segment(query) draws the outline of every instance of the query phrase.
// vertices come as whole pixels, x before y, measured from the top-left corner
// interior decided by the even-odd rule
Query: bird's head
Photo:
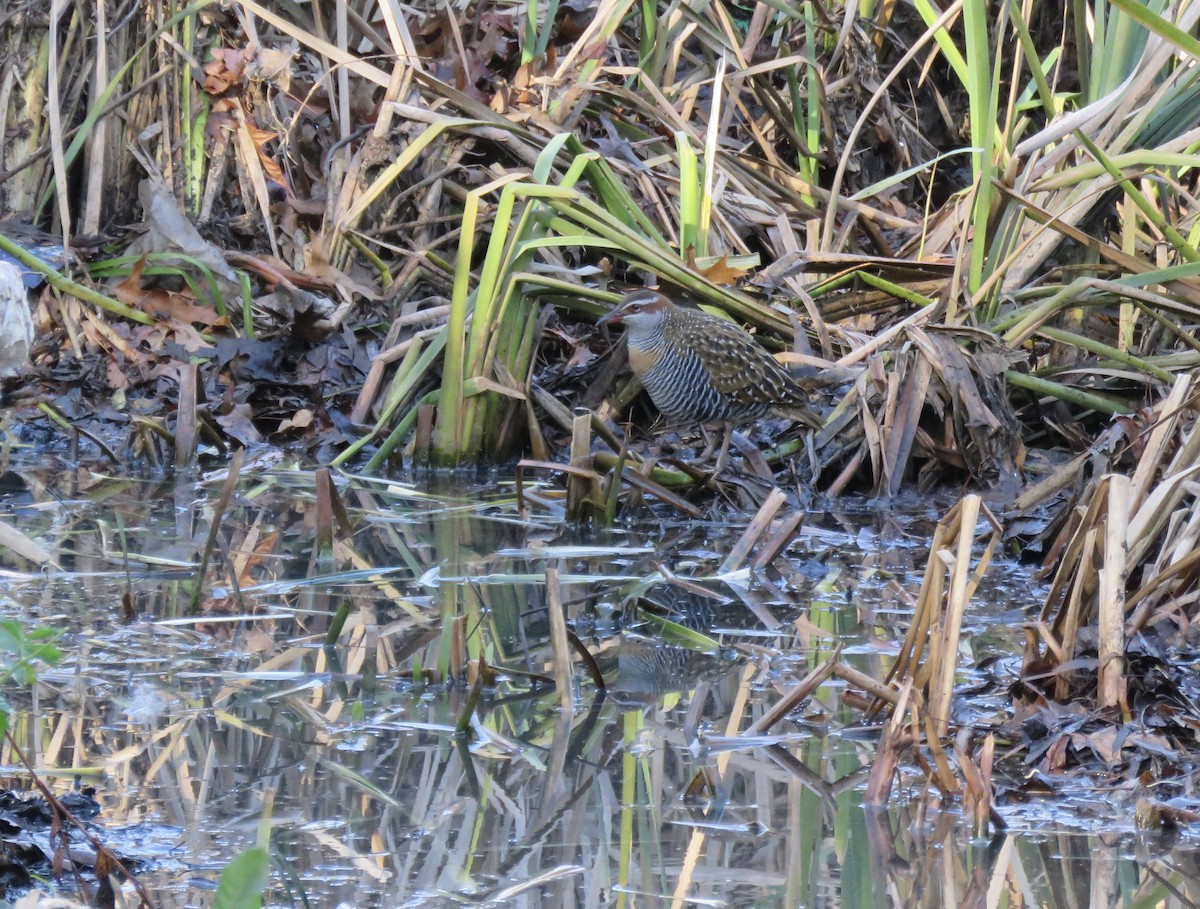
[[[617,324],[625,324],[633,333],[642,333],[653,330],[667,314],[673,305],[665,296],[653,290],[641,289],[626,295],[619,305],[596,322],[598,326]]]

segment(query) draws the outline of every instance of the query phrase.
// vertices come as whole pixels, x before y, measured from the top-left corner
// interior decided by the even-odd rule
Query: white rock
[[[16,375],[24,370],[28,363],[29,353],[34,336],[34,328],[22,275],[17,267],[7,262],[0,262],[0,378]]]

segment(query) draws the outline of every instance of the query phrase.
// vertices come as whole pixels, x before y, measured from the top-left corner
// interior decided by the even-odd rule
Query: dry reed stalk
[[[955,748],[957,762],[964,778],[963,795],[963,814],[970,821],[973,835],[978,838],[986,837],[993,817],[997,817],[994,806],[994,791],[992,781],[992,772],[995,744],[994,735],[988,733],[978,757],[978,762],[962,748]]]
[[[780,521],[763,545],[751,566],[756,570],[764,568],[776,559],[785,547],[789,545],[799,530],[805,516],[803,511],[796,510]]]
[[[1077,483],[1081,472],[1091,457],[1090,452],[1084,452],[1058,466],[1034,486],[1028,488],[1017,497],[1012,506],[1011,513],[1020,514],[1028,512],[1050,500],[1057,494],[1071,487]]]
[[[978,496],[966,496],[951,509],[935,529],[925,574],[915,607],[911,626],[887,679],[888,684],[902,683],[911,687],[914,709],[923,701],[927,706],[922,712],[925,742],[933,759],[930,775],[942,791],[949,794],[958,791],[959,785],[940,742],[948,734],[962,620],[965,610],[989,565],[1002,536],[1000,524]],[[981,515],[990,527],[989,538],[972,569],[971,562]],[[886,699],[877,697],[868,714],[884,709]],[[899,708],[898,704],[892,705],[892,716]]]
[[[1095,576],[1094,560],[1096,555],[1097,530],[1091,529],[1086,532],[1078,564],[1077,578],[1071,589],[1065,608],[1055,619],[1052,628],[1043,622],[1038,625],[1054,640],[1053,650],[1060,664],[1071,660],[1075,652],[1080,629],[1087,621],[1083,613],[1084,594],[1090,596],[1087,586]],[[1055,698],[1067,699],[1074,674],[1060,670],[1057,674],[1055,686]]]
[[[787,502],[787,495],[776,486],[771,491],[740,537],[730,550],[718,568],[718,574],[726,574],[737,570],[741,567],[760,538],[769,531],[772,522],[777,512]]]
[[[952,797],[961,791],[961,785],[944,747],[942,738],[938,736],[940,726],[947,725],[941,721],[949,719],[936,716],[927,707],[921,711],[923,699],[919,690],[914,695],[914,705],[920,716],[924,730],[923,740],[933,761],[932,768],[927,764],[923,753],[918,752],[916,756],[918,761],[924,768],[930,779],[946,797]]]
[[[863,794],[863,804],[868,807],[876,807],[886,805],[903,753],[914,745],[919,738],[906,724],[909,702],[913,692],[913,680],[907,677],[898,689],[891,714],[885,723],[870,771],[867,785]]]
[[[1126,603],[1127,565],[1127,539],[1130,505],[1130,482],[1128,478],[1114,475],[1108,478],[1107,515],[1103,565],[1100,572],[1098,613],[1099,639],[1098,644],[1099,660],[1098,700],[1101,707],[1122,707],[1126,712],[1124,667],[1125,663],[1125,648],[1124,625]]]
[[[759,735],[768,731],[777,722],[785,717],[818,689],[821,685],[835,674],[841,646],[829,658],[811,671],[756,721],[740,734],[747,736]]]
[[[567,475],[567,515],[575,521],[591,516],[591,507],[603,500],[599,490],[599,477],[591,467],[591,412],[579,407],[573,414],[570,450],[570,466],[575,469]]]
[[[469,650],[466,631],[467,617],[463,615],[455,615],[450,620],[450,648],[448,674],[452,679],[465,679]]]
[[[197,397],[197,384],[198,366],[194,362],[180,365],[180,383],[176,410],[175,445],[175,468],[183,468],[194,462],[198,432]]]
[[[1055,564],[1059,567],[1055,573],[1040,616],[1041,621],[1049,621],[1054,611],[1054,605],[1060,601],[1072,587],[1086,584],[1094,580],[1094,575],[1078,574],[1066,566],[1076,566],[1087,552],[1092,551],[1095,542],[1087,537],[1087,533],[1098,525],[1102,515],[1103,497],[1093,492],[1083,510],[1073,510],[1047,555],[1047,564]],[[1062,618],[1058,616],[1054,622],[1056,632]]]
[[[334,503],[336,492],[333,487],[331,475],[328,468],[319,468],[314,475],[316,497],[314,555],[331,553],[333,545]]]
[[[550,628],[550,640],[553,657],[553,673],[561,711],[566,718],[574,715],[573,679],[571,653],[564,613],[559,569],[549,565],[546,570],[546,592],[548,616]]]
[[[835,667],[835,675],[839,678],[851,685],[862,690],[873,697],[889,704],[894,708],[898,702],[899,696],[896,690],[877,681],[873,677],[854,668],[844,663],[838,663]]]
[[[971,552],[975,536],[975,528],[983,502],[978,496],[969,495],[960,502],[959,530],[956,551],[951,562],[947,549],[937,555],[946,558],[951,577],[949,593],[939,621],[941,633],[940,640],[931,641],[931,651],[941,654],[938,665],[939,675],[930,678],[928,698],[930,714],[935,725],[936,739],[944,737],[948,729],[962,620],[969,599],[968,588]],[[990,560],[990,551],[984,561]]]
[[[1059,565],[1046,598],[1039,623],[1046,649],[1044,653],[1035,647],[1026,654],[1027,669],[1048,664],[1053,668],[1065,666],[1076,658],[1083,628],[1095,619],[1098,635],[1097,702],[1104,707],[1125,709],[1125,668],[1126,612],[1136,600],[1127,598],[1129,576],[1134,567],[1133,551],[1135,546],[1143,552],[1154,542],[1137,535],[1148,530],[1146,521],[1135,527],[1134,498],[1140,482],[1119,474],[1105,474],[1096,482],[1087,505],[1060,531],[1059,540],[1068,539],[1067,544],[1053,547],[1061,553]],[[1059,700],[1067,698],[1073,689],[1073,674],[1056,669],[1053,696]],[[1144,512],[1158,496],[1151,492],[1139,511]],[[1160,438],[1155,445],[1159,450],[1166,443]]]
[[[1052,619],[1053,666],[1075,658],[1079,630],[1098,615],[1101,652],[1100,702],[1108,707],[1121,704],[1120,666],[1126,637],[1153,621],[1157,608],[1180,608],[1196,583],[1194,551],[1200,540],[1200,513],[1190,504],[1196,497],[1195,475],[1200,472],[1200,431],[1190,410],[1197,382],[1192,375],[1181,375],[1151,415],[1151,428],[1130,439],[1137,452],[1137,464],[1130,479],[1114,472],[1117,460],[1109,452],[1122,450],[1112,429],[1085,456],[1098,460],[1108,470],[1081,493],[1083,508],[1075,507],[1047,549],[1046,564],[1057,566],[1042,612],[1043,623]],[[1071,689],[1069,676],[1059,676],[1054,687],[1055,697],[1066,697]],[[1064,469],[1040,486],[1065,488]],[[1142,581],[1132,594],[1127,593],[1128,582],[1140,573]],[[1017,504],[1022,507],[1035,504],[1031,494]],[[1137,426],[1128,420],[1123,432],[1131,435]],[[1030,658],[1041,663],[1035,649]],[[1081,466],[1078,458],[1069,467]]]
[[[1195,377],[1189,374],[1178,375],[1169,394],[1156,409],[1157,415],[1144,449],[1139,459],[1130,484],[1129,495],[1129,506],[1132,511],[1138,509],[1150,492],[1152,481],[1167,454],[1176,434],[1176,430],[1186,401],[1190,396],[1196,381]]]
[[[925,404],[933,372],[931,362],[921,355],[900,383],[901,375],[899,371],[889,375],[889,402],[881,430],[884,441],[882,456],[883,475],[881,488],[889,497],[898,494],[917,433],[920,416]]]
[[[1190,493],[1188,487],[1190,482],[1200,470],[1200,424],[1192,423],[1177,444],[1175,453],[1156,485],[1146,494],[1140,506],[1130,517],[1128,534],[1129,562],[1135,565],[1141,564],[1156,543],[1161,544],[1160,536],[1171,517]]]

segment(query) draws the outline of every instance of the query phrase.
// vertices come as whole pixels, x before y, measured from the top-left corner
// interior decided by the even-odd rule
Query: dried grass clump
[[[958,502],[938,524],[930,548],[930,555],[909,630],[886,680],[896,694],[877,695],[867,715],[890,710],[865,798],[869,804],[886,804],[897,770],[909,752],[945,797],[963,796],[978,834],[982,834],[995,819],[990,778],[994,744],[989,737],[978,756],[967,754],[967,742],[958,741],[951,750],[946,744],[954,713],[954,691],[964,613],[993,560],[1003,532],[999,522],[978,496],[971,495]],[[975,552],[979,537],[987,538],[981,552]]]
[[[984,487],[1014,474],[1021,449],[1020,427],[1008,400],[1004,375],[1014,357],[983,334],[943,325],[927,326],[908,324],[889,345],[890,352],[873,354],[852,388],[830,420],[830,427],[818,435],[818,443],[829,438],[831,451],[855,464],[867,457],[876,494],[895,495],[915,477],[918,487],[925,490],[959,477]]]
[[[152,396],[169,403],[135,451],[167,461],[178,422],[220,442],[299,437],[342,464],[365,456],[372,472],[401,459],[451,465],[523,455],[562,462],[575,429],[545,401],[599,408],[577,379],[607,352],[588,327],[622,286],[652,278],[749,326],[793,364],[824,375],[829,429],[810,444],[788,438],[774,452],[822,489],[895,493],[908,481],[996,483],[1020,465],[1023,444],[1053,445],[1099,428],[1094,415],[1130,412],[1200,356],[1188,324],[1200,299],[1181,263],[1195,262],[1186,118],[1172,116],[1194,104],[1178,47],[1195,14],[1178,10],[1177,23],[1111,9],[1111,35],[1075,34],[1072,67],[1046,66],[1067,52],[1015,9],[993,27],[983,7],[884,9],[869,23],[805,8],[759,6],[741,23],[719,5],[696,10],[664,4],[528,7],[487,13],[434,6],[284,10],[248,0],[166,13],[132,7],[52,20],[48,2],[0,24],[0,103],[13,134],[0,153],[0,208],[64,237],[88,259],[88,272],[53,276],[40,317],[59,337],[34,356],[45,377],[64,348],[96,377],[90,395]],[[568,383],[548,388],[541,365],[566,358]],[[103,260],[83,239],[103,232],[122,255]],[[1105,44],[1124,34],[1147,40],[1130,52]],[[1124,72],[1089,73],[1094,60],[1121,60]],[[1101,217],[1122,214],[1118,237]],[[123,226],[142,221],[136,244]]]
[[[1123,421],[1087,454],[1097,475],[1075,492],[1061,509],[1062,518],[1048,541],[1044,572],[1053,579],[1027,655],[1027,668],[1043,680],[1040,687],[1059,700],[1077,693],[1083,678],[1097,678],[1097,703],[1127,711],[1124,672],[1128,642],[1147,636],[1168,646],[1194,641],[1193,627],[1200,597],[1197,545],[1200,540],[1200,503],[1194,478],[1200,468],[1200,434],[1195,413],[1196,378],[1181,375],[1163,401],[1146,415],[1145,422]],[[1073,671],[1070,667],[1084,651],[1097,655],[1096,673]]]

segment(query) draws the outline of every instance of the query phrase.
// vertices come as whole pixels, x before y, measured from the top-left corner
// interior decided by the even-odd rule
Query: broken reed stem
[[[181,365],[175,436],[175,468],[180,469],[188,467],[195,462],[198,427],[197,410],[196,412],[198,364],[193,362]]]
[[[314,476],[316,495],[315,518],[315,536],[314,557],[324,557],[332,554],[333,540],[333,499],[334,493],[331,474],[328,467],[317,469]]]
[[[977,495],[969,495],[960,501],[958,544],[951,568],[951,580],[949,594],[941,624],[941,641],[931,642],[931,648],[940,645],[939,675],[930,679],[929,708],[937,738],[945,737],[948,729],[962,620],[968,600],[968,582],[970,574],[970,563],[976,528],[982,502]]]
[[[198,612],[208,566],[227,507],[238,482],[245,452],[244,448],[239,448],[234,453],[230,461],[225,482],[214,507],[207,539],[196,574],[196,578],[188,613],[195,616]]]
[[[777,722],[788,714],[813,693],[817,688],[834,675],[841,649],[840,644],[830,658],[815,668],[799,682],[771,708],[740,734],[747,736],[765,733]]]
[[[576,408],[573,414],[570,453],[570,466],[575,469],[567,475],[567,515],[575,521],[585,517],[585,509],[596,482],[591,463],[591,412],[583,408]]]
[[[909,677],[904,679],[896,697],[892,714],[884,724],[875,758],[872,763],[863,797],[863,806],[874,807],[885,805],[888,800],[902,752],[913,745],[917,739],[914,732],[906,728],[908,716],[908,705],[913,692],[913,680]]]
[[[416,428],[412,446],[414,463],[427,463],[433,432],[434,421],[436,409],[433,405],[418,406],[417,413]]]
[[[763,535],[767,533],[776,514],[787,500],[786,494],[780,488],[774,487],[739,539],[730,550],[718,569],[718,574],[725,574],[736,570],[742,566],[753,547]]]
[[[570,648],[563,609],[560,575],[556,567],[551,566],[546,568],[546,589],[551,648],[554,662],[554,676],[561,709],[564,715],[573,715],[574,707]]]
[[[451,619],[450,630],[450,644],[448,677],[455,679],[465,679],[468,656],[468,647],[466,639],[466,617],[462,615],[456,615]]]
[[[1099,655],[1098,700],[1101,707],[1117,707],[1125,704],[1124,654],[1124,625],[1127,570],[1127,540],[1131,484],[1129,478],[1111,474],[1107,479],[1108,504],[1103,565],[1099,577]]]
[[[963,777],[963,816],[970,821],[973,835],[979,839],[987,835],[993,812],[992,766],[994,755],[994,736],[990,732],[978,754],[978,764],[964,748],[955,747],[956,759]]]
[[[794,538],[804,520],[804,512],[798,510],[785,517],[775,529],[760,550],[752,565],[755,570],[764,568],[771,563]]]
[[[898,694],[894,689],[876,680],[871,676],[843,663],[837,663],[834,668],[834,675],[851,685],[882,701],[895,706],[898,701]]]

